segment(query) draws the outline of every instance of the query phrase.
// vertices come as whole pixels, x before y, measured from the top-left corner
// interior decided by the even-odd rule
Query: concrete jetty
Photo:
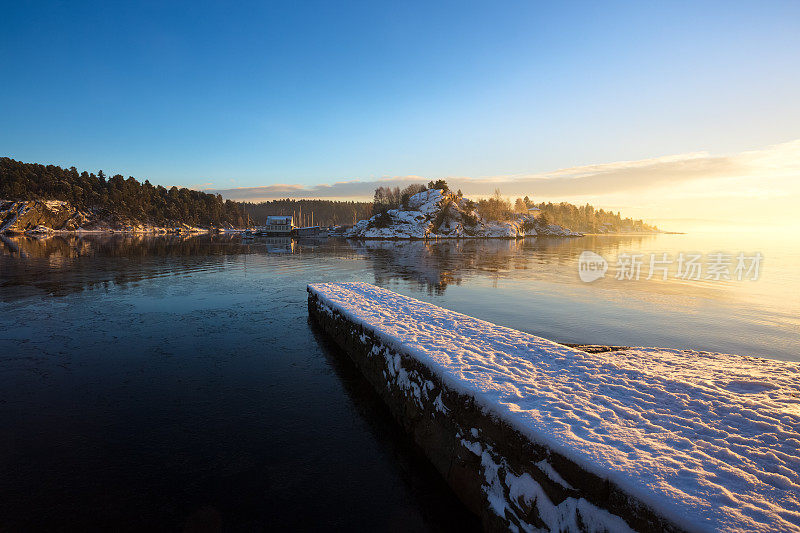
[[[800,407],[800,364],[706,352],[650,348],[617,348],[613,350],[581,350],[490,323],[364,283],[333,283],[308,285],[308,312],[352,359],[402,425],[469,510],[480,516],[487,531],[697,531],[748,530],[795,531],[800,528],[799,479]]]

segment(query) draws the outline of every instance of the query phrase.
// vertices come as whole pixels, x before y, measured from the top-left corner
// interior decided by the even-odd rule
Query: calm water
[[[0,247],[0,529],[93,527],[191,529],[206,525],[237,529],[330,527],[411,530],[471,529],[476,526],[393,422],[344,355],[324,339],[307,319],[305,284],[320,281],[366,281],[481,318],[564,342],[671,346],[800,360],[799,245],[775,237],[661,235],[641,237],[590,237],[568,240],[487,241],[388,243],[257,241],[247,246],[230,237],[155,238],[101,237],[34,239],[3,237]],[[613,280],[616,256],[623,252],[642,253],[717,252],[763,253],[759,281],[651,280]],[[587,284],[578,279],[577,260],[582,250],[594,250],[613,263],[606,278]]]

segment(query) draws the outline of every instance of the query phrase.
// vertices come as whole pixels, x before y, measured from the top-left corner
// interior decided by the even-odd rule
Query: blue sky
[[[727,155],[800,139],[800,2],[551,2],[392,2],[152,3],[8,2],[0,19],[0,117],[0,153],[16,159],[131,175],[158,183],[221,189],[279,184],[311,185],[406,176],[479,178],[537,174],[564,168],[698,152]]]

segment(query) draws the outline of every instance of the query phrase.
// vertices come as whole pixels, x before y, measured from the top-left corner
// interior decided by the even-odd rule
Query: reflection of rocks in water
[[[23,257],[40,258],[47,258],[51,260],[74,258],[85,256],[99,255],[119,257],[136,257],[166,252],[175,255],[215,255],[221,252],[208,247],[209,243],[220,243],[233,244],[238,243],[238,237],[231,235],[166,235],[126,234],[57,234],[45,239],[26,236],[1,236],[5,246],[0,255],[10,254],[14,248],[18,249]]]
[[[390,241],[350,241],[353,247],[371,258],[377,284],[394,279],[413,281],[430,292],[441,293],[451,284],[459,285],[464,277],[477,271],[500,271],[525,267],[526,258],[520,253],[525,243],[532,243],[534,239],[522,240],[493,239],[489,240],[468,239],[461,240],[411,241],[406,242]]]
[[[413,282],[431,293],[442,294],[450,283],[458,285],[469,276],[478,274],[499,276],[519,270],[549,270],[555,264],[577,264],[578,257],[583,250],[595,250],[612,262],[618,253],[637,248],[643,240],[655,238],[655,236],[608,237],[588,236],[578,239],[544,238],[508,239],[483,239],[410,241],[362,240],[348,242],[355,250],[368,256],[371,260],[376,282],[380,284],[396,279]]]
[[[0,242],[3,246],[0,249],[5,254],[13,256],[21,257],[25,257],[25,255],[22,251],[17,243],[3,234],[0,233]]]
[[[215,257],[226,255],[247,253],[247,247],[240,244],[238,239],[231,235],[161,236],[121,234],[63,234],[44,239],[38,239],[26,236],[3,236],[0,240],[0,285],[4,298],[18,296],[27,289],[38,289],[56,295],[61,295],[105,285],[109,283],[122,284],[170,274],[182,268],[192,270],[210,262],[221,264]],[[165,261],[163,257],[182,257],[187,257],[184,265]],[[17,289],[12,295],[12,287]]]

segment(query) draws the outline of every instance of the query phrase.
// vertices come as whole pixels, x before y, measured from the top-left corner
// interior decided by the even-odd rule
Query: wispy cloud
[[[212,189],[214,185],[214,183],[210,182],[205,182],[207,183],[194,184],[188,185],[187,188],[202,191],[206,191]]]
[[[355,200],[371,198],[376,187],[381,186],[404,186],[411,183],[428,182],[425,178],[414,176],[395,177],[369,181],[353,180],[336,182],[332,184],[322,184],[311,186],[305,186],[294,184],[279,184],[251,187],[242,187],[227,189],[207,189],[206,192],[220,194],[227,199],[247,201],[259,201],[282,198],[351,199]]]
[[[724,179],[727,184],[735,182],[752,189],[757,188],[767,179],[800,177],[800,139],[785,143],[730,155],[713,155],[706,152],[697,152],[638,160],[589,165],[560,169],[545,173],[506,175],[487,177],[450,176],[445,177],[452,188],[461,188],[466,195],[489,195],[498,187],[505,195],[514,196],[529,195],[541,198],[606,196],[618,193],[639,193],[650,190],[681,188],[688,185]],[[370,180],[355,179],[311,186],[282,184],[224,189],[207,189],[231,200],[259,201],[280,198],[369,199],[377,186],[403,186],[409,183],[429,181],[421,176],[404,176]]]

